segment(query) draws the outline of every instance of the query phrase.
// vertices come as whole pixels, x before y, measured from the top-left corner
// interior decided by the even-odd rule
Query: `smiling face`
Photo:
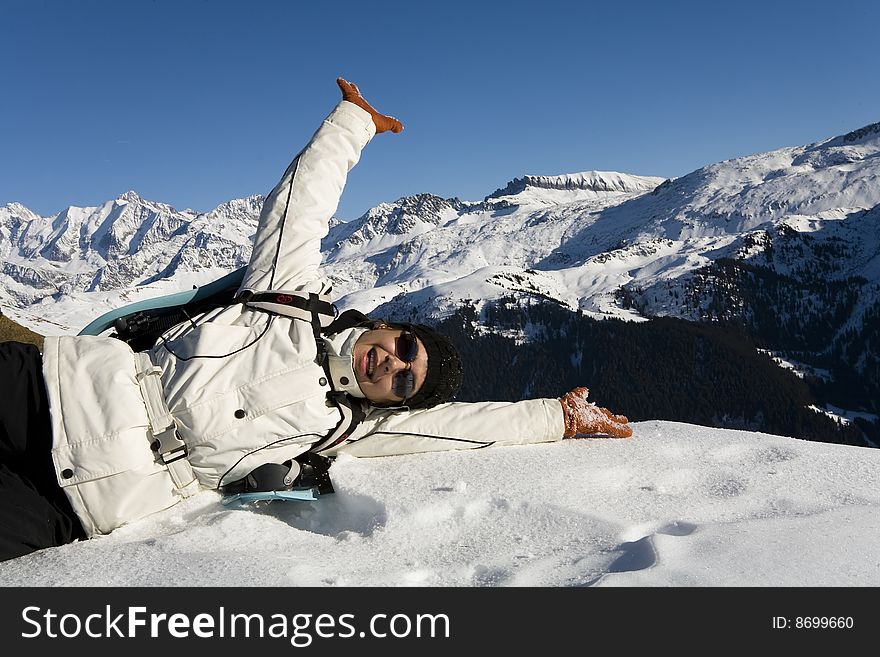
[[[414,378],[415,386],[410,397],[418,391],[424,382],[427,370],[427,353],[422,343],[416,338],[418,346],[416,358],[410,364],[397,356],[397,339],[405,332],[399,329],[387,328],[379,328],[367,331],[357,340],[352,351],[354,373],[358,383],[366,398],[375,403],[382,404],[404,402],[403,398],[395,395],[392,390],[393,376],[411,370]]]

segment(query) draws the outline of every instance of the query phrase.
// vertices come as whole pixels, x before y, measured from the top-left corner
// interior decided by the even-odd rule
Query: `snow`
[[[828,403],[827,408],[828,411],[851,421],[856,418],[861,418],[870,422],[874,422],[880,419],[876,414],[863,412],[853,411],[842,409]]]
[[[768,355],[775,363],[784,369],[789,370],[799,378],[804,378],[809,377],[822,379],[826,381],[832,381],[832,376],[829,370],[818,368],[792,360],[770,350],[761,349],[757,349],[758,352]]]
[[[341,456],[331,469],[337,492],[313,502],[277,503],[256,509],[224,507],[217,492],[205,491],[171,509],[102,536],[0,563],[0,586],[228,586],[549,587],[880,586],[880,507],[880,450],[798,440],[793,438],[659,421],[634,422],[634,438],[627,440],[593,438],[553,443],[369,459]]]

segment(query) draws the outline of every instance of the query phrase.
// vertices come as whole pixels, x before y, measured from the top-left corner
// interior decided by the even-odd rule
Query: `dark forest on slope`
[[[696,273],[686,287],[683,297],[676,300],[686,308],[699,308],[704,323],[738,326],[752,339],[757,347],[774,351],[789,359],[828,372],[831,377],[811,382],[815,392],[823,400],[843,408],[859,408],[873,414],[880,413],[880,294],[876,285],[858,277],[828,278],[816,259],[811,259],[811,275],[782,275],[767,267],[754,266],[744,262],[722,259]],[[645,296],[656,292],[636,291],[624,296],[622,302],[643,312]]]
[[[476,330],[477,312],[471,307],[464,307],[436,327],[448,335],[460,350],[465,364],[465,381],[457,398],[463,401],[490,400],[516,400],[532,397],[557,397],[577,386],[588,386],[593,401],[633,420],[664,419],[717,427],[752,430],[824,442],[865,445],[863,433],[877,441],[878,427],[861,420],[844,427],[824,414],[809,409],[811,405],[821,406],[820,389],[775,364],[769,356],[761,354],[746,333],[734,325],[689,322],[670,318],[658,318],[643,322],[593,319],[579,315],[550,301],[511,298],[484,306],[479,322],[491,332]],[[505,331],[524,331],[530,337],[524,344],[503,335]]]

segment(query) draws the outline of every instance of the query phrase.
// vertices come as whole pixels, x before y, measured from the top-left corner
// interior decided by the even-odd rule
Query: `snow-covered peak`
[[[258,214],[262,207],[265,197],[259,194],[255,194],[241,199],[235,199],[222,203],[207,214],[223,214],[233,212],[246,212],[252,214],[255,210]]]
[[[639,176],[611,171],[587,171],[583,172],[551,176],[527,175],[521,178],[516,178],[508,183],[505,187],[497,190],[488,196],[487,199],[506,197],[519,194],[531,188],[551,190],[634,193],[638,193],[651,191],[664,181],[664,178]]]
[[[354,255],[358,250],[362,253],[385,249],[397,245],[418,235],[432,230],[458,216],[458,213],[468,205],[455,198],[447,199],[431,194],[424,193],[408,197],[403,197],[392,203],[382,203],[371,209],[355,221],[333,225],[322,245],[322,249],[331,261],[343,255]]]
[[[140,202],[142,199],[138,193],[134,190],[130,190],[122,194],[117,197],[117,201],[128,202]]]
[[[0,208],[0,213],[8,215],[20,216],[24,215],[33,216],[38,216],[25,206],[17,202],[11,202]]]

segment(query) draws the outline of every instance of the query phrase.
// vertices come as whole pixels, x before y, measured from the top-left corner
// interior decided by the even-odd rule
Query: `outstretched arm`
[[[354,440],[326,453],[342,452],[362,457],[392,455],[434,451],[473,449],[495,446],[557,441],[563,438],[564,422],[559,399],[529,399],[516,402],[489,401],[485,402],[450,402],[427,409],[408,411],[376,410],[358,428],[354,435]]]
[[[471,449],[495,446],[558,441],[567,438],[603,435],[626,439],[633,434],[627,419],[586,401],[587,388],[577,388],[558,399],[550,398],[529,399],[516,402],[457,402],[442,404],[433,408],[408,412],[374,411],[355,433],[353,441],[328,451],[328,454],[345,452],[357,456],[381,456],[433,451]]]
[[[376,111],[360,94],[356,86],[340,78],[336,81],[342,93],[342,101],[324,121],[305,148],[295,157],[278,184],[265,200],[256,233],[252,256],[240,288],[251,291],[293,289],[318,278],[318,268],[321,262],[320,241],[328,232],[330,218],[336,210],[349,172],[359,159],[361,151],[377,132],[400,132],[403,128],[399,121]]]

